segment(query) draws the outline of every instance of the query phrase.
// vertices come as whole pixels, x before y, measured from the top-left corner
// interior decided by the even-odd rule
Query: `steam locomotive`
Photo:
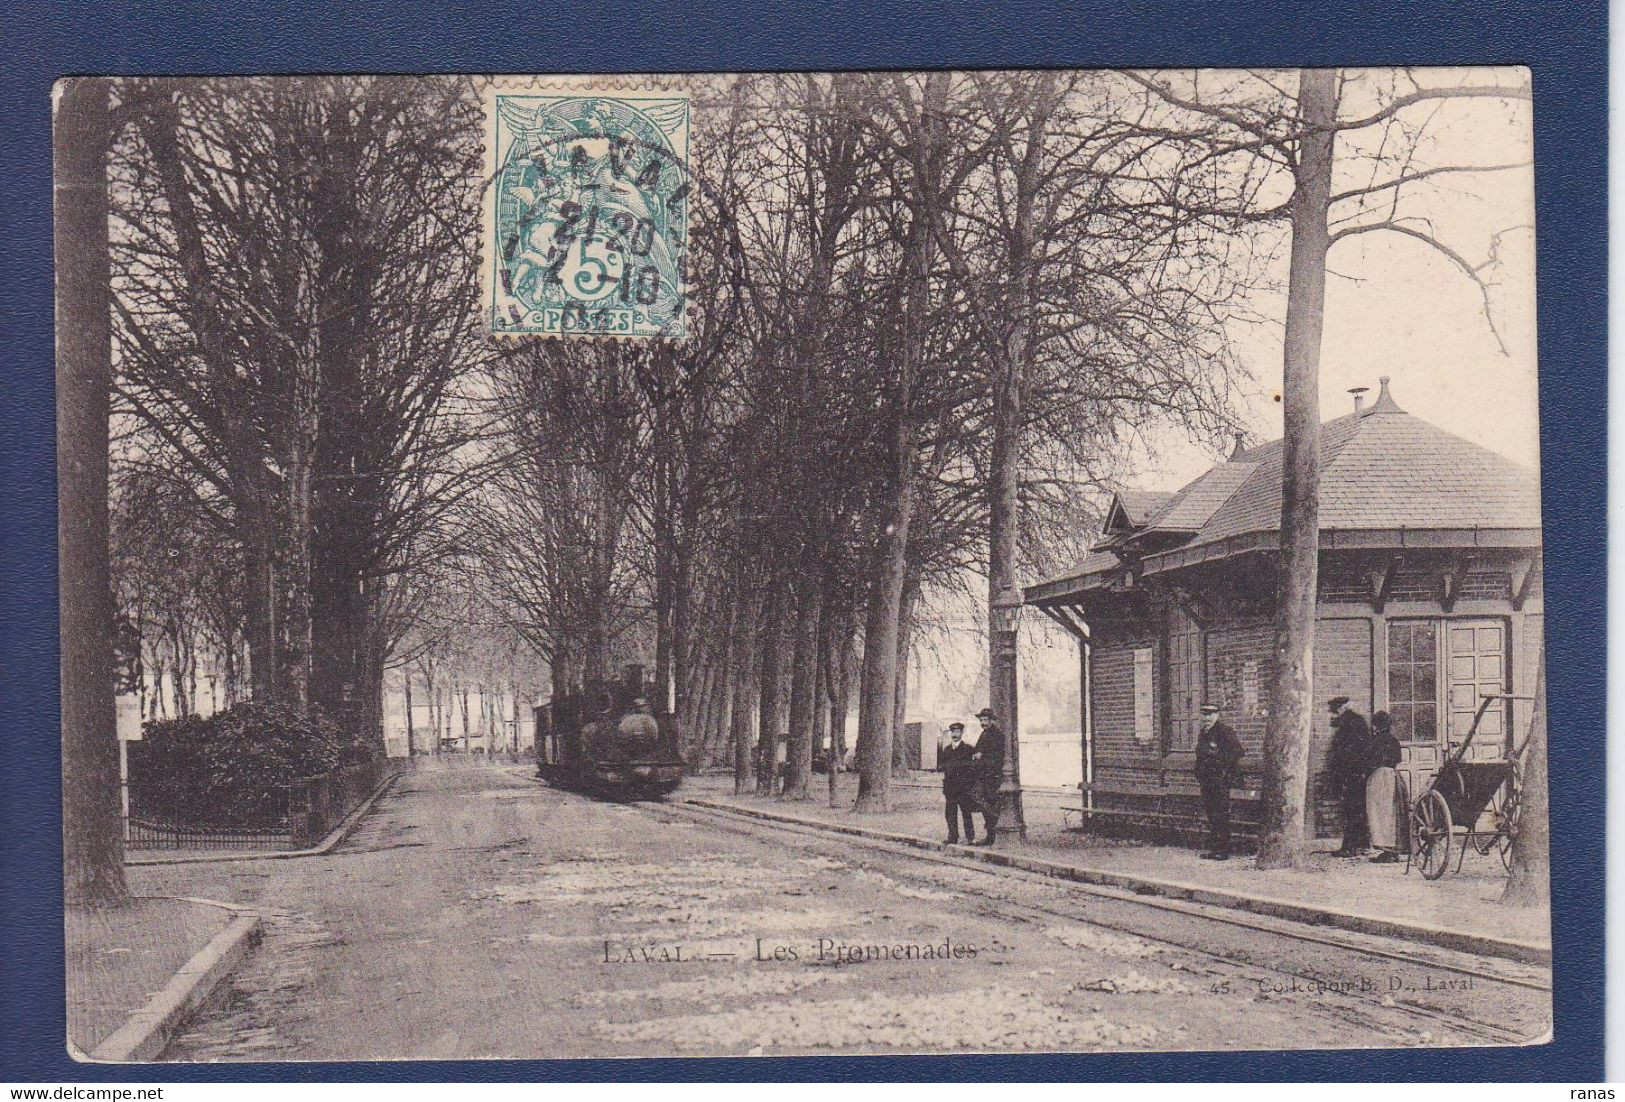
[[[623,798],[661,798],[678,788],[684,772],[675,715],[651,709],[650,690],[640,665],[628,665],[618,681],[591,683],[580,691],[569,693],[534,709],[539,775],[555,786]]]

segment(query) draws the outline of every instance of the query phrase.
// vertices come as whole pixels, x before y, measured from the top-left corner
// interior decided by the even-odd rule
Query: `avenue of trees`
[[[749,76],[718,79],[697,89],[693,171],[699,195],[689,265],[697,331],[681,344],[531,344],[511,350],[489,368],[492,434],[481,455],[493,471],[472,508],[487,533],[488,575],[522,613],[526,631],[552,663],[555,691],[610,670],[618,656],[646,655],[679,714],[690,757],[700,765],[731,754],[738,787],[769,791],[782,745],[784,796],[808,798],[815,745],[844,742],[845,716],[856,709],[860,807],[885,808],[903,691],[899,672],[931,593],[974,585],[1004,587],[1078,533],[1090,490],[1112,475],[1138,432],[1171,422],[1213,442],[1230,438],[1234,373],[1224,326],[1259,273],[1251,247],[1187,212],[1216,202],[1206,182],[1161,180],[1166,106],[1124,77],[1096,74]]]
[[[730,762],[738,790],[770,791],[782,749],[784,798],[809,799],[815,746],[845,750],[846,717],[855,711],[859,809],[887,808],[910,649],[941,594],[992,596],[1080,554],[1099,495],[1153,435],[1172,429],[1218,449],[1237,435],[1243,370],[1230,341],[1270,286],[1271,258],[1291,243],[1285,382],[1289,456],[1315,453],[1315,354],[1329,242],[1378,227],[1427,238],[1404,218],[1401,192],[1469,166],[1414,165],[1410,107],[1442,99],[1396,87],[1341,115],[1335,74],[1247,74],[1219,87],[1153,73],[733,75],[694,82],[687,335],[682,341],[490,341],[478,305],[482,89],[468,78],[131,79],[99,85],[62,168],[108,183],[71,245],[106,257],[72,301],[111,327],[79,326],[108,383],[111,462],[101,532],[109,532],[117,672],[130,685],[158,684],[155,713],[252,698],[323,710],[359,744],[382,747],[385,673],[439,700],[437,684],[557,696],[635,660],[651,667],[694,765]],[[1307,726],[1289,670],[1308,669],[1301,615],[1288,618],[1273,750],[1279,824],[1301,823]],[[1286,611],[1313,600],[1314,472],[1293,462],[1283,534]],[[1390,134],[1365,160],[1386,174],[1334,192],[1334,145],[1355,126]],[[1482,269],[1435,240],[1475,280]]]

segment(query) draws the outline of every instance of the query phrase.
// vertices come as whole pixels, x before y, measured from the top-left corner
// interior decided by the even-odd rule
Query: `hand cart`
[[[1445,759],[1427,788],[1411,805],[1411,844],[1407,860],[1407,873],[1414,863],[1428,880],[1438,879],[1447,871],[1453,846],[1459,845],[1455,871],[1460,872],[1469,846],[1482,857],[1496,851],[1505,871],[1511,873],[1513,840],[1516,835],[1522,779],[1521,756],[1528,738],[1503,759],[1465,761],[1483,717],[1491,706],[1515,700],[1533,700],[1532,696],[1506,693],[1484,694],[1469,730],[1460,742],[1451,742]]]

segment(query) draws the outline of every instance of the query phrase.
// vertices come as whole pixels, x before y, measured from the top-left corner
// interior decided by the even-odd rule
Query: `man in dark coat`
[[[1365,718],[1349,707],[1349,697],[1339,696],[1327,701],[1333,715],[1332,726],[1334,731],[1329,749],[1327,766],[1330,782],[1341,803],[1344,832],[1342,845],[1333,855],[1344,857],[1363,855],[1370,845],[1369,827],[1366,809],[1366,785],[1371,769],[1370,731]]]
[[[1230,789],[1239,781],[1239,764],[1245,752],[1233,730],[1220,717],[1220,708],[1208,702],[1200,708],[1202,728],[1195,749],[1195,772],[1209,826],[1209,842],[1207,850],[1200,855],[1203,859],[1228,860],[1230,847],[1230,820],[1231,804]]]
[[[984,838],[972,844],[980,846],[994,845],[1000,811],[999,792],[1002,781],[1006,749],[1005,735],[995,721],[995,712],[985,707],[977,716],[981,724],[981,731],[973,753],[979,785],[977,799],[984,816]]]
[[[975,835],[973,817],[977,779],[972,747],[963,741],[964,723],[955,722],[949,725],[949,744],[939,751],[937,759],[943,775],[943,785],[948,831],[947,844],[958,844],[960,840],[959,822],[962,817],[966,843],[974,843]]]

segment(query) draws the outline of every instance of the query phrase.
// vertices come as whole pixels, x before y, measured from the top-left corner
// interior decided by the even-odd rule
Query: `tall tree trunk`
[[[424,664],[426,690],[431,732],[430,743],[430,752],[437,755],[440,753],[440,721],[439,694],[432,664]]]
[[[716,679],[716,664],[707,656],[692,666],[691,675],[692,687],[685,692],[684,709],[690,729],[682,732],[686,759],[694,770],[703,769],[708,758],[710,725],[714,704],[712,687]]]
[[[738,647],[739,623],[742,612],[742,596],[733,593],[728,599],[728,609],[720,659],[717,664],[717,675],[713,689],[715,700],[710,738],[710,760],[714,762],[723,753],[730,734],[735,691],[734,682]]]
[[[262,703],[279,700],[281,685],[276,622],[276,573],[269,519],[257,507],[246,511],[240,508],[238,523],[243,550],[245,638],[248,652],[250,697]]]
[[[760,748],[757,777],[757,791],[759,795],[773,795],[776,777],[778,748],[784,736],[783,723],[786,699],[788,695],[787,675],[786,633],[784,623],[786,608],[785,595],[775,582],[773,592],[766,604],[760,631],[761,647],[761,667],[758,712],[758,740]]]
[[[110,141],[108,80],[77,77],[61,84],[55,114],[55,236],[57,315],[57,390],[62,741],[64,893],[68,905],[114,905],[128,899],[123,863],[119,752],[115,718],[113,645],[115,621],[110,575],[108,500],[109,417],[111,384],[111,310],[106,157]]]
[[[691,692],[695,699],[689,710],[692,717],[693,731],[685,733],[686,758],[691,768],[697,771],[703,770],[709,758],[709,746],[710,726],[713,711],[712,686],[715,680],[715,665],[707,658],[697,662],[691,672],[693,687]]]
[[[1283,409],[1284,414],[1280,589],[1274,703],[1270,711],[1263,752],[1262,817],[1257,865],[1262,869],[1300,866],[1304,857],[1309,754],[1314,729],[1313,668],[1318,576],[1318,489],[1320,448],[1319,369],[1324,313],[1329,201],[1334,161],[1336,99],[1335,70],[1300,70],[1298,108],[1306,133],[1299,143],[1291,211],[1292,239],[1284,348]]]
[[[414,703],[412,689],[412,676],[409,667],[403,667],[405,722],[406,737],[408,756],[415,756],[417,749],[413,720],[414,710]]]
[[[899,490],[892,523],[875,558],[875,571],[865,623],[864,652],[860,688],[857,760],[859,783],[856,810],[867,814],[889,811],[897,680],[899,621],[907,566],[905,550],[913,514],[915,493],[911,462],[904,460],[907,476]],[[912,433],[898,432],[908,438],[899,441],[898,448],[912,456]]]
[[[666,402],[655,406],[653,435],[656,449],[654,480],[655,490],[653,506],[655,651],[653,676],[655,687],[653,705],[662,712],[670,706],[674,678],[677,586],[676,581],[677,558],[675,545],[674,510],[669,491],[668,452],[672,444]],[[689,687],[678,682],[678,692],[686,693]],[[682,736],[686,740],[689,734],[686,730]],[[677,713],[685,714],[680,706]]]
[[[818,674],[819,635],[821,599],[820,586],[804,581],[801,586],[794,623],[792,678],[790,697],[789,742],[787,754],[783,798],[790,800],[810,800],[809,783],[811,778],[814,720]]]
[[[899,614],[898,647],[898,669],[896,681],[892,767],[895,776],[905,776],[909,774],[911,756],[907,740],[906,721],[907,706],[910,687],[910,666],[914,627],[914,614],[919,592],[919,584],[912,573],[906,584]]]
[[[847,744],[846,731],[850,710],[852,685],[854,680],[855,642],[850,616],[843,613],[833,644],[832,660],[833,664],[829,723],[832,767],[828,782],[830,806],[839,806],[839,791],[838,774],[844,769]]]
[[[827,777],[832,783],[837,774],[838,764],[835,759],[829,721],[831,693],[830,689],[831,659],[831,622],[839,617],[839,611],[833,605],[831,580],[827,577],[822,592],[822,603],[814,656],[811,742],[814,749],[823,751]]]
[[[366,660],[362,674],[364,687],[363,742],[381,756],[387,755],[388,748],[385,732],[384,666],[386,661],[381,640],[374,638],[369,641],[366,652]]]
[[[741,607],[735,627],[734,658],[732,664],[732,689],[731,730],[735,795],[743,795],[752,788],[752,770],[753,764],[751,719],[755,709],[755,673],[759,634],[754,615],[754,604],[748,596],[740,596]]]
[[[363,737],[367,619],[363,584],[367,528],[374,522],[361,499],[374,478],[365,472],[382,464],[367,455],[369,425],[364,424],[361,337],[367,330],[376,279],[371,243],[359,236],[360,218],[357,176],[358,136],[349,111],[332,81],[317,85],[326,97],[326,139],[314,156],[311,195],[312,238],[318,254],[313,293],[320,305],[311,368],[295,372],[299,402],[312,401],[317,408],[308,428],[302,420],[294,426],[309,451],[311,472],[319,476],[309,499],[310,645],[310,698],[353,739]]]
[[[1538,665],[1531,724],[1522,756],[1522,785],[1513,841],[1511,874],[1501,898],[1504,903],[1520,906],[1547,906],[1550,902],[1550,852],[1547,720],[1545,654],[1542,644]]]
[[[320,407],[320,381],[316,364],[295,363],[290,433],[292,440],[285,464],[285,490],[281,523],[281,548],[285,567],[282,579],[284,691],[286,701],[301,709],[309,707],[313,665],[312,552],[314,510],[313,496]]]
[[[917,503],[916,454],[918,427],[913,394],[922,359],[933,255],[931,227],[941,188],[944,102],[947,90],[947,74],[927,74],[923,102],[913,136],[913,167],[917,175],[903,254],[904,280],[897,384],[889,406],[897,418],[891,427],[890,488],[893,495],[871,576],[860,689],[857,761],[860,782],[855,809],[863,814],[889,811],[900,616],[907,573],[907,551]]]

